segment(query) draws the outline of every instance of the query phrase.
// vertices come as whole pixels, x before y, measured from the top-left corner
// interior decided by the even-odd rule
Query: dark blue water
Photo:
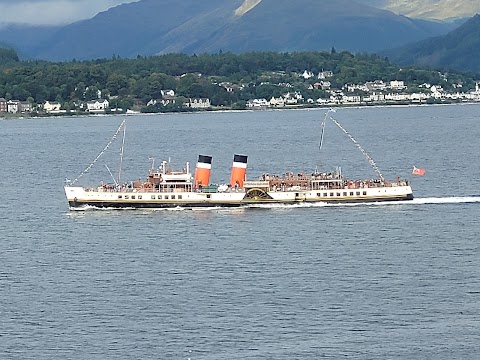
[[[416,200],[409,203],[347,206],[283,206],[255,209],[189,211],[69,211],[63,193],[63,179],[76,177],[100,152],[124,118],[108,117],[0,120],[1,179],[0,222],[0,359],[301,359],[305,358],[390,359],[475,359],[480,352],[480,214],[479,163],[480,105],[462,106],[339,109],[334,115],[374,159],[386,178],[406,177],[412,180]],[[213,182],[227,181],[234,153],[248,154],[250,179],[264,172],[275,173],[313,171],[317,165],[330,169],[339,164],[348,178],[375,176],[363,156],[332,122],[327,125],[324,152],[317,153],[322,111],[273,111],[246,113],[219,113],[128,117],[124,167],[125,178],[145,177],[152,155],[158,163],[168,157],[181,168],[185,160],[194,164],[198,154],[213,155]],[[95,184],[110,177],[104,165],[116,170],[120,146],[118,140],[80,184]],[[411,177],[413,165],[427,169],[425,177]]]

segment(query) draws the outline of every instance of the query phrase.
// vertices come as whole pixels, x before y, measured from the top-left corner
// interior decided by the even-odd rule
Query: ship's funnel
[[[210,181],[211,166],[212,158],[213,157],[209,156],[199,155],[198,160],[196,167],[194,183],[194,187],[197,188],[201,186],[208,186]]]
[[[231,186],[234,187],[236,186],[242,188],[243,184],[246,179],[247,160],[247,156],[243,155],[234,155],[234,159],[232,169],[230,183]]]

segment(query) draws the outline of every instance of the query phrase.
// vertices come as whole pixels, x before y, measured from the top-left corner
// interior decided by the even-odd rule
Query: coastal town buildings
[[[33,104],[29,102],[25,101],[13,100],[8,100],[8,101],[4,98],[0,98],[0,113],[8,113],[12,114],[23,113],[28,113],[33,111]]]
[[[6,99],[2,98],[0,98],[0,113],[2,113],[3,111],[3,113],[7,112],[7,103]]]
[[[339,84],[335,79],[335,74],[330,71],[317,72],[306,70],[302,73],[291,73],[281,72],[262,74],[262,81],[245,83],[217,82],[217,78],[212,77],[211,84],[221,87],[224,92],[223,99],[238,99],[230,102],[233,108],[255,109],[342,106],[362,106],[406,104],[426,104],[472,102],[480,102],[480,81],[477,81],[473,90],[469,89],[460,81],[450,84],[447,75],[438,73],[442,80],[440,84],[418,83],[410,83],[396,79],[390,81],[376,80],[359,83]],[[159,91],[161,98],[153,98],[147,101],[137,98],[131,98],[130,106],[122,106],[123,110],[118,108],[119,95],[87,101],[76,100],[68,102],[46,101],[38,105],[31,101],[23,101],[0,98],[0,113],[16,114],[37,112],[43,114],[87,113],[95,114],[124,112],[128,110],[138,112],[144,111],[144,107],[157,106],[149,111],[162,111],[158,106],[171,107],[164,111],[180,111],[184,108],[195,110],[226,109],[230,107],[224,103],[216,104],[210,98],[196,97],[185,97],[177,93],[177,89],[163,89]],[[262,97],[248,99],[245,95],[251,93],[259,93]],[[111,110],[110,101],[115,105]]]
[[[194,109],[207,109],[211,108],[211,104],[210,99],[206,98],[189,98],[184,104],[184,106]]]

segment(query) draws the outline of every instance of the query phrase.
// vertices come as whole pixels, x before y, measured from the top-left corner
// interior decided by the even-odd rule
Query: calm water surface
[[[407,203],[347,206],[276,206],[254,209],[182,211],[69,211],[62,189],[65,178],[73,179],[102,151],[123,117],[0,120],[0,165],[2,192],[0,204],[0,359],[302,359],[306,358],[389,359],[475,359],[480,352],[480,216],[479,163],[480,105],[455,106],[340,109],[334,115],[376,161],[386,178],[405,177],[412,180],[416,200]],[[374,177],[373,171],[349,139],[331,122],[327,124],[324,153],[317,152],[323,110],[143,116],[128,117],[124,174],[126,179],[145,178],[152,156],[158,162],[169,157],[180,168],[185,160],[194,165],[198,154],[213,155],[212,181],[228,181],[234,152],[249,155],[248,173],[251,179],[265,172],[274,173],[314,171],[316,165],[328,170],[340,165],[348,178]],[[87,186],[111,179],[104,165],[116,170],[120,146],[118,141],[80,182]],[[426,177],[411,177],[412,166],[427,168]]]

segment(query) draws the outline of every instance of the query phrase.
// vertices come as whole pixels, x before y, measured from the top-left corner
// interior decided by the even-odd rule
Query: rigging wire
[[[319,161],[317,166],[315,170],[315,174],[316,173],[318,172],[318,168],[321,167],[321,159],[320,159],[324,141],[324,137],[325,131],[326,121],[329,113],[332,112],[336,112],[335,109],[329,109],[325,114],[325,116],[321,124],[321,132],[319,144]]]
[[[77,178],[70,182],[70,185],[73,185],[81,178],[87,173],[88,173],[95,163],[101,158],[111,145],[113,143],[117,136],[125,125],[125,120],[123,120],[111,139],[108,143],[100,153],[93,161],[92,163],[87,166]]]
[[[330,115],[330,119],[334,122],[334,124],[342,130],[350,139],[364,155],[369,163],[377,174],[378,174],[380,179],[383,181],[385,180],[380,170],[375,162],[365,150],[356,140],[340,123],[331,116]]]

